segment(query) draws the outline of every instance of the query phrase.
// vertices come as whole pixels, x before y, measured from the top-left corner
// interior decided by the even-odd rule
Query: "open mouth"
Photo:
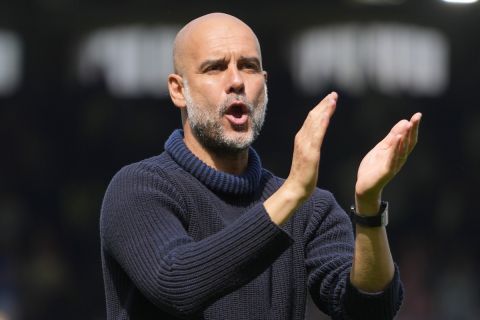
[[[241,118],[243,115],[248,114],[248,109],[246,105],[242,103],[232,103],[228,108],[226,113],[227,115],[231,115],[236,118]]]
[[[242,126],[246,124],[248,120],[249,111],[247,105],[239,101],[234,101],[228,108],[225,114],[226,118],[229,120],[232,125],[237,126]]]

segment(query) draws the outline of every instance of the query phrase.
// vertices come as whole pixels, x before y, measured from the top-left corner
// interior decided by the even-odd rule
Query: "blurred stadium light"
[[[18,36],[12,32],[0,30],[0,95],[6,95],[14,93],[19,85],[21,79],[22,69],[22,45]]]
[[[459,4],[468,4],[475,3],[479,0],[442,0],[443,2]]]
[[[436,30],[411,25],[374,23],[369,25],[349,24],[314,28],[301,33],[292,41],[291,62],[292,74],[298,89],[304,93],[313,95],[332,85],[337,86],[353,94],[361,94],[367,89],[372,89],[390,95],[405,93],[417,96],[435,96],[443,93],[448,84],[449,76],[449,44],[446,38]]]
[[[353,1],[359,3],[364,4],[383,5],[396,5],[401,4],[405,2],[405,0],[355,0]]]
[[[140,26],[125,26],[95,31],[84,39],[79,48],[77,64],[78,75],[81,83],[87,85],[96,83],[100,81],[105,81],[107,87],[111,94],[118,97],[135,97],[148,95],[155,96],[160,96],[167,93],[167,75],[173,71],[172,62],[172,51],[173,41],[180,27],[172,26],[164,26],[148,27]]]

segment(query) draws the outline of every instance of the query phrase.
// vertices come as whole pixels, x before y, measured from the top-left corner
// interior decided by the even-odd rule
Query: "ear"
[[[181,76],[177,74],[170,74],[168,77],[168,86],[169,92],[171,99],[175,106],[179,108],[183,108],[186,106],[184,94],[183,80],[182,76]]]
[[[265,82],[267,82],[268,76],[268,75],[267,71],[263,70],[263,74]]]

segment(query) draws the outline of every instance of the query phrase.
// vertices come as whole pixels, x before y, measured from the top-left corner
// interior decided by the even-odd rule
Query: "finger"
[[[398,148],[397,142],[398,136],[403,136],[407,133],[410,126],[409,122],[406,120],[401,120],[395,124],[387,135],[381,142],[382,144],[385,143],[385,147],[389,148],[393,148],[393,150],[397,150],[395,149]]]
[[[400,152],[399,154],[400,160],[404,161],[408,158],[409,152],[409,141],[408,136],[402,136],[400,148]]]
[[[323,117],[321,118],[325,119],[329,120],[333,114],[335,110],[336,104],[338,99],[338,95],[336,92],[332,92],[326,96],[322,100],[312,111],[320,116],[322,116],[323,115],[327,117]]]
[[[320,121],[321,128],[320,133],[321,131],[321,139],[323,143],[323,141],[326,131],[329,125],[330,120],[334,113],[336,109],[336,106],[338,98],[338,94],[335,92],[331,92],[330,94],[326,96],[323,102],[324,106],[325,105],[324,109],[323,114]]]
[[[334,91],[328,95],[310,111],[301,128],[295,137],[294,148],[294,152],[292,162],[292,168],[290,172],[293,176],[300,174],[303,179],[311,178],[315,180],[318,175],[318,168],[320,157],[320,152],[324,137],[331,117],[335,109],[338,96]],[[309,172],[314,174],[312,175],[308,174]]]
[[[331,92],[322,99],[314,108],[314,110],[317,109],[323,110],[324,111],[329,108],[332,103],[335,105],[338,99],[338,94],[335,92]]]
[[[411,118],[409,122],[407,123],[403,120],[399,122],[399,126],[395,131],[399,132],[397,137],[400,139],[397,151],[396,152],[395,162],[394,166],[396,171],[400,170],[405,163],[410,153],[411,153],[417,142],[418,136],[418,130],[421,117],[421,113],[415,113]],[[403,127],[399,127],[401,123]]]
[[[338,97],[337,92],[332,92],[325,97],[321,102],[310,111],[306,119],[302,128],[303,133],[309,138],[313,139],[314,145],[320,146],[322,142],[329,124],[329,122],[336,108],[336,104]]]
[[[403,135],[407,134],[408,131],[411,126],[410,122],[407,120],[403,119],[398,122],[392,127],[391,132],[396,135],[398,134]]]
[[[410,121],[412,125],[412,127],[409,134],[409,140],[408,153],[411,153],[417,143],[418,139],[418,135],[420,123],[422,117],[422,113],[415,113],[412,117]]]
[[[401,134],[397,135],[397,147],[394,152],[393,169],[393,173],[396,173],[403,166],[406,161],[408,157],[408,138],[404,135],[399,135]]]

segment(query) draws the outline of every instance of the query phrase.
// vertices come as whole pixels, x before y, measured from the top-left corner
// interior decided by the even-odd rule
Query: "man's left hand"
[[[415,113],[410,120],[400,120],[391,130],[386,137],[375,146],[362,160],[358,170],[355,194],[357,212],[366,215],[373,215],[378,212],[383,189],[387,184],[400,170],[417,143],[419,126],[421,117],[421,113]]]

